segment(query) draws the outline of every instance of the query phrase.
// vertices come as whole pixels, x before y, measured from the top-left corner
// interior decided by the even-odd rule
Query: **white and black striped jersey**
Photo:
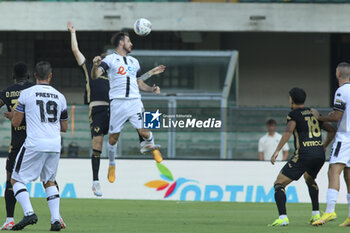
[[[337,89],[336,93],[335,93],[333,109],[335,110],[342,111],[343,113],[342,119],[338,122],[338,127],[337,132],[335,138],[336,141],[346,142],[350,142],[350,83],[345,83]]]
[[[140,76],[140,66],[138,60],[131,56],[124,57],[116,53],[114,53],[105,57],[102,61],[100,65],[104,72],[108,72],[108,74],[110,85],[109,96],[110,100],[115,99],[122,99],[141,98],[137,81],[137,77]]]
[[[27,124],[26,128],[27,136],[24,143],[24,147],[35,151],[50,152],[60,152],[61,148],[60,121],[68,120],[67,105],[65,97],[57,90],[49,85],[39,84],[26,89],[21,92],[17,105],[15,106],[15,110],[19,112],[25,113],[26,124]]]

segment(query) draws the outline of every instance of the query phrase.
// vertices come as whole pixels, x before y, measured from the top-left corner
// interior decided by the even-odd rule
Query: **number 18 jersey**
[[[312,114],[309,108],[299,108],[290,112],[287,117],[287,121],[295,121],[296,125],[295,129],[293,133],[294,137],[295,155],[294,159],[298,160],[296,159],[303,157],[319,157],[324,156],[324,152],[322,140],[321,130],[322,122],[317,120]]]
[[[20,112],[25,113],[25,117],[27,126],[27,137],[24,144],[26,148],[36,151],[49,152],[60,152],[61,148],[60,121],[68,119],[66,98],[61,93],[51,86],[43,84],[39,84],[24,90],[21,93],[15,110]]]

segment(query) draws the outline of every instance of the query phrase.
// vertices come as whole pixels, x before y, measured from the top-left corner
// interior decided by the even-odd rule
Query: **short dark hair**
[[[47,80],[49,76],[52,72],[51,64],[49,62],[45,61],[41,61],[37,63],[35,67],[35,72],[37,76],[37,79],[42,80]]]
[[[350,78],[350,64],[346,62],[342,62],[337,65],[337,69],[338,69],[342,78]]]
[[[303,104],[304,104],[304,103],[306,99],[306,92],[301,88],[294,87],[296,88],[292,88],[289,92],[289,94],[293,102],[298,105]]]
[[[266,125],[270,126],[271,125],[277,125],[277,123],[274,119],[270,119],[266,121]]]
[[[118,47],[120,41],[124,41],[124,40],[126,36],[129,37],[130,37],[128,32],[124,31],[121,31],[117,33],[112,36],[111,40],[111,44],[115,46],[116,47]]]
[[[19,62],[17,62],[13,67],[13,77],[14,79],[29,78],[28,69],[26,63],[25,63],[21,61]]]

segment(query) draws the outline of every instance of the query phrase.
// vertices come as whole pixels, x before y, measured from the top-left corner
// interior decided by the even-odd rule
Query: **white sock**
[[[14,223],[14,218],[12,217],[7,217],[6,220],[6,224],[12,222],[13,221]]]
[[[287,218],[287,215],[280,215],[279,217],[280,219],[284,219]]]
[[[48,204],[51,214],[51,223],[54,223],[55,221],[59,221],[60,215],[59,211],[60,205],[60,200],[59,193],[56,186],[49,186],[49,187],[45,189],[47,196],[47,200]]]
[[[318,214],[320,214],[320,212],[318,211],[312,211],[312,216],[314,216]]]
[[[328,189],[327,192],[327,207],[325,212],[327,213],[331,213],[334,212],[335,208],[335,206],[338,194],[338,191],[334,189]]]
[[[348,217],[350,217],[350,193],[347,194],[347,199],[349,208],[349,212]]]
[[[93,182],[94,187],[95,185],[99,185],[100,184],[99,180],[96,180],[94,181]]]
[[[111,145],[108,141],[107,143],[107,148],[109,161],[109,165],[111,166],[115,166],[115,157],[117,149],[117,142],[115,145]]]
[[[147,143],[151,143],[154,144],[154,142],[153,133],[150,131],[149,130],[150,136],[148,138],[144,138],[144,139]]]
[[[16,200],[19,202],[23,209],[24,215],[27,216],[28,216],[34,213],[30,200],[29,193],[26,187],[23,183],[19,182],[17,182],[13,185],[13,189]]]

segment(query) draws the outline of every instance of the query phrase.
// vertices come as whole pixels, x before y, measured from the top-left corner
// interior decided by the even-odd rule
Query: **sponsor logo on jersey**
[[[125,69],[122,65],[121,67],[119,67],[117,74],[125,75],[126,73]]]
[[[118,69],[118,70],[117,74],[124,75],[128,74],[127,73],[127,71],[132,72],[136,72],[136,68],[131,66],[128,66],[126,70],[125,69],[123,66],[120,66]]]

